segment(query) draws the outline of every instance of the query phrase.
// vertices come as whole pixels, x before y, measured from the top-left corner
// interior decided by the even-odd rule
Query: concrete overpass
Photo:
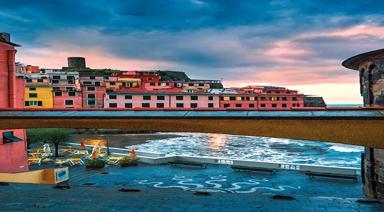
[[[382,139],[384,135],[384,109],[366,109],[362,110],[350,109],[341,109],[337,110],[312,110],[284,111],[155,111],[83,110],[61,111],[57,110],[51,111],[25,111],[21,110],[7,111],[0,111],[0,129],[23,128],[48,128],[52,127],[65,128],[120,128],[132,130],[187,132],[222,133],[227,134],[257,136],[322,141],[358,145],[376,148],[384,148],[384,143]]]

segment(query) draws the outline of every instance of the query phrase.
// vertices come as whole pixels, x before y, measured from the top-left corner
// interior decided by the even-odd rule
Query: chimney
[[[0,32],[0,40],[7,41],[5,42],[10,42],[10,34],[5,32]]]

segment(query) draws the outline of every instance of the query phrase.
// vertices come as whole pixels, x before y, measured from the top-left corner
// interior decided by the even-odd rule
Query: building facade
[[[32,74],[27,74],[25,75],[26,81],[24,90],[25,92],[24,107],[27,108],[42,108],[46,109],[53,108],[53,99],[52,86],[48,75],[44,74],[41,74],[36,73]]]
[[[16,75],[21,74],[16,72],[15,57],[17,44],[12,43],[10,39],[10,35],[6,33],[0,33],[0,104],[0,108],[24,108],[24,92],[19,92],[24,90],[24,80]],[[6,130],[0,130],[0,173],[11,173],[28,171],[27,145],[26,142],[26,134],[24,129],[8,129]]]

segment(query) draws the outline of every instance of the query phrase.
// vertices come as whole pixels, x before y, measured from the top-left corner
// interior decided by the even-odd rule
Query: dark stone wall
[[[68,66],[69,68],[80,69],[85,69],[86,67],[86,65],[85,58],[81,57],[70,57],[66,58],[68,59]]]
[[[384,57],[383,60],[368,61],[361,65],[359,69],[360,73],[361,95],[363,96],[365,105],[380,105],[384,106]]]
[[[304,99],[304,107],[326,107],[326,104],[323,98],[321,97],[305,96]]]
[[[384,58],[382,59],[368,60],[361,64],[359,68],[360,74],[360,92],[363,97],[364,101],[364,105],[369,106],[384,106]],[[367,196],[371,198],[384,199],[384,149],[377,149],[366,147],[364,152],[362,156],[362,179],[364,187],[363,188],[364,192]]]

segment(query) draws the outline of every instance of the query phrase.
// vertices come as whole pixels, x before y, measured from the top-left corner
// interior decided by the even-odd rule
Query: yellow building
[[[53,100],[52,87],[49,85],[38,85],[34,86],[31,86],[25,87],[25,105],[24,103],[25,108],[53,108]]]
[[[210,84],[206,83],[184,83],[183,86],[183,90],[186,91],[204,91],[210,89]]]
[[[125,88],[133,88],[140,87],[141,83],[141,80],[137,78],[119,77],[116,81],[106,82],[106,90],[111,89],[115,90]]]

